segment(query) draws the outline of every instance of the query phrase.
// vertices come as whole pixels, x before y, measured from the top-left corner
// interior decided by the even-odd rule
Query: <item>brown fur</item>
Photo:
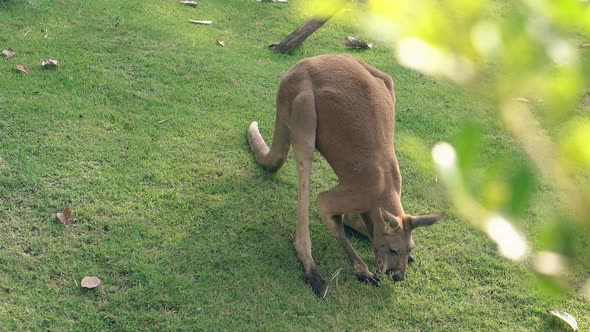
[[[325,282],[317,270],[311,252],[311,243],[309,231],[309,183],[312,167],[313,155],[315,148],[324,156],[338,177],[340,183],[336,187],[319,195],[317,203],[321,218],[334,237],[340,242],[352,264],[359,280],[377,285],[380,281],[377,274],[370,272],[366,264],[357,254],[344,233],[343,223],[368,236],[371,240],[379,269],[397,281],[404,279],[404,274],[413,244],[411,232],[415,227],[431,225],[445,215],[412,216],[405,213],[401,203],[401,177],[394,149],[395,96],[391,77],[361,61],[345,55],[325,55],[305,59],[296,64],[282,79],[276,99],[277,107],[274,136],[270,150],[259,133],[257,122],[253,122],[248,129],[248,139],[252,152],[259,163],[271,171],[276,171],[283,165],[292,146],[295,154],[298,176],[298,222],[293,244],[304,267],[306,278],[318,296],[324,296]]]

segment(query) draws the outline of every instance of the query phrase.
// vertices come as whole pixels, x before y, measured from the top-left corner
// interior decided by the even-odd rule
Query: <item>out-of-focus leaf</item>
[[[101,283],[101,281],[98,277],[90,276],[88,277],[84,277],[81,281],[80,285],[82,288],[86,288],[91,289],[98,287]]]
[[[576,257],[580,255],[590,255],[586,252],[581,252],[576,248],[580,235],[584,234],[585,230],[582,225],[578,224],[564,216],[544,216],[544,222],[538,225],[537,237],[540,245],[544,250],[552,251],[560,253],[568,257]]]
[[[333,15],[335,11],[341,8],[350,3],[350,0],[324,0],[320,1],[308,1],[304,2],[306,6],[305,9],[308,15],[315,16],[322,16],[329,17]]]
[[[518,261],[525,259],[529,253],[529,246],[525,237],[514,225],[510,220],[498,215],[493,215],[487,219],[484,224],[484,229],[487,234],[498,246],[499,253],[503,256],[510,259]]]
[[[576,321],[574,317],[569,314],[565,312],[559,311],[555,309],[549,309],[548,312],[552,315],[560,319],[566,323],[573,331],[577,331],[578,327],[577,321]]]
[[[481,190],[481,193],[480,193],[482,204],[489,209],[494,210],[500,209],[501,207],[506,205],[510,193],[507,183],[500,178],[495,178],[495,179],[487,181]],[[500,176],[499,174],[495,174],[492,172],[487,172],[486,175],[494,177]]]
[[[544,96],[543,98],[550,115],[558,119],[567,117],[575,107],[579,96],[578,94],[582,86],[584,78],[582,73],[575,70],[562,69],[558,72],[550,76],[545,77],[541,87],[541,92]]]
[[[510,214],[517,216],[522,215],[527,209],[536,184],[535,177],[530,168],[523,164],[510,178],[510,193],[509,210]]]
[[[187,5],[193,7],[197,7],[198,3],[194,1],[188,0],[184,0],[186,1],[180,1],[181,4]]]
[[[69,207],[65,207],[63,211],[64,212],[60,212],[56,213],[56,217],[65,225],[70,225],[71,223],[72,212],[70,208]]]
[[[347,36],[344,40],[346,46],[350,48],[367,49],[373,48],[373,43],[369,43],[361,39],[355,37]]]
[[[212,24],[212,21],[208,20],[197,20],[189,19],[189,22],[197,24],[209,25]]]
[[[15,65],[15,69],[24,73],[28,74],[30,73],[30,69],[22,65]]]
[[[41,65],[45,68],[55,68],[59,66],[59,61],[57,60],[48,59],[41,62]]]
[[[590,168],[590,121],[586,120],[580,120],[576,119],[564,136],[561,146],[561,151],[567,162],[569,167],[574,170],[577,170],[585,168]]]
[[[557,279],[561,278],[566,275],[567,266],[567,262],[566,258],[562,255],[556,252],[548,251],[543,250],[536,253],[534,259],[534,268],[536,272],[542,275]]]
[[[454,140],[454,145],[457,152],[459,168],[466,178],[469,174],[474,162],[479,155],[481,142],[481,131],[478,124],[471,122],[466,122]]]
[[[4,58],[8,59],[14,56],[16,53],[13,49],[9,48],[2,51],[2,56],[3,54]]]
[[[556,297],[563,293],[563,283],[558,279],[546,276],[541,274],[537,274],[537,278],[535,280],[535,286],[544,296],[549,298],[552,297]]]

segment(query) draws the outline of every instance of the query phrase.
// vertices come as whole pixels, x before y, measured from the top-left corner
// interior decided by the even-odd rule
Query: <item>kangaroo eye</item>
[[[391,254],[396,255],[399,253],[394,249],[390,248],[389,251]]]

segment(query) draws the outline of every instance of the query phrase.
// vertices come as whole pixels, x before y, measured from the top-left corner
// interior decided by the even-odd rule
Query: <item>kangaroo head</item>
[[[404,281],[406,268],[411,259],[410,255],[415,246],[412,237],[412,230],[418,227],[429,226],[433,224],[444,217],[444,213],[421,216],[414,216],[410,215],[396,216],[379,207],[378,218],[371,218],[377,221],[373,221],[373,248],[378,268],[395,281]]]

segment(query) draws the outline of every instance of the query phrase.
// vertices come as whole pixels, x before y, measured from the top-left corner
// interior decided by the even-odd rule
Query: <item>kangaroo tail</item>
[[[270,150],[260,133],[258,128],[258,124],[256,121],[252,122],[248,130],[248,135],[247,135],[250,148],[257,162],[270,171],[276,171],[282,167],[286,160],[290,149],[290,133],[289,129],[283,121],[276,119],[275,125],[275,129],[271,147]]]

